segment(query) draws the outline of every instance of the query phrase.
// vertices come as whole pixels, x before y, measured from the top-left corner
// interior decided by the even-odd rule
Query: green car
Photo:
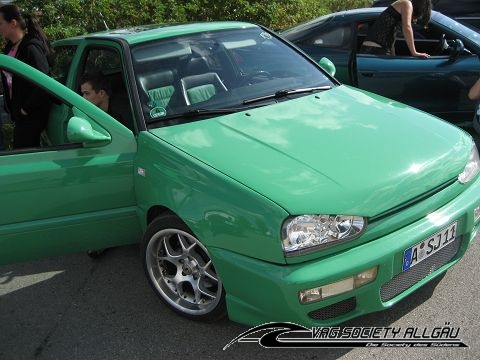
[[[41,147],[0,152],[0,262],[4,264],[61,254],[139,243],[146,276],[154,291],[169,308],[190,319],[212,321],[228,315],[231,320],[252,326],[274,321],[287,321],[307,326],[334,325],[360,315],[389,308],[441,274],[460,260],[480,231],[480,159],[470,135],[444,121],[394,101],[338,83],[332,76],[335,69],[325,58],[320,66],[274,33],[257,25],[240,22],[214,22],[188,25],[138,27],[67,39],[55,43],[57,59],[51,78],[10,57],[0,55],[0,68],[23,76],[48,93],[51,100],[50,120]],[[122,119],[114,118],[78,94],[83,73],[101,71],[111,84],[111,99]]]

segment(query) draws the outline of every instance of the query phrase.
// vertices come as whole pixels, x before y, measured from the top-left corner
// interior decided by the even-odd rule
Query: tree
[[[143,0],[44,0],[40,2],[36,0],[18,0],[13,2],[28,12],[38,14],[43,28],[51,40],[103,30],[154,23],[163,23],[226,20],[236,20],[247,21],[261,24],[273,29],[283,29],[304,21],[335,11],[352,8],[370,6],[373,0],[272,0],[267,2],[263,0],[238,0],[234,2],[226,2],[222,0],[165,0],[161,1]]]

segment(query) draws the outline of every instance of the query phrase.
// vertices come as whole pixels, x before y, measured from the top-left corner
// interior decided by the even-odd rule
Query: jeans
[[[4,122],[2,117],[0,115],[0,151],[6,150],[5,145],[5,136],[3,128]]]
[[[3,127],[9,118],[9,116],[5,110],[4,107],[3,95],[0,94],[0,151],[6,150],[6,144],[7,144]]]

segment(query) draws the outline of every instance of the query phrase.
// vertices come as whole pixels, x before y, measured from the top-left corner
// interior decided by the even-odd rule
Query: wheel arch
[[[146,224],[147,226],[154,220],[161,215],[168,214],[174,215],[178,217],[179,217],[178,214],[174,213],[172,210],[165,206],[159,205],[152,205],[148,210],[146,216]]]
[[[187,318],[207,322],[214,322],[226,316],[227,312],[224,287],[214,265],[211,256],[206,247],[196,236],[187,224],[176,214],[166,207],[160,206],[153,206],[149,209],[147,217],[151,219],[141,245],[141,253],[143,266],[149,282],[157,296],[173,311]],[[159,241],[165,241],[165,245],[157,246]],[[167,251],[161,251],[163,256],[159,257],[160,249],[168,249]],[[184,244],[180,248],[179,243]],[[192,276],[195,281],[190,280]]]

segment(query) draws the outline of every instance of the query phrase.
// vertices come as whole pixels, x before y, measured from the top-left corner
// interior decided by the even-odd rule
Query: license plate
[[[457,229],[457,222],[455,222],[436,233],[404,251],[403,262],[403,271],[407,271],[432,255],[455,240]]]

